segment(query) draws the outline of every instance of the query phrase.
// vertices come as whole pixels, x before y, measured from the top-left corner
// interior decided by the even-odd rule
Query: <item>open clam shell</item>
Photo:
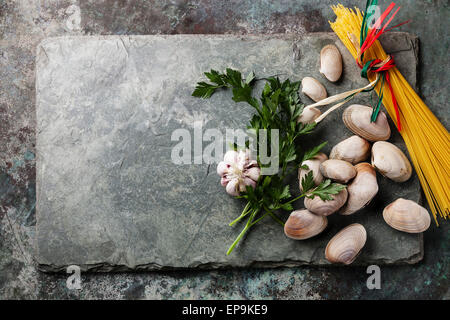
[[[306,197],[304,203],[305,207],[311,212],[317,215],[323,216],[327,216],[335,212],[341,208],[345,203],[347,201],[348,193],[346,189],[344,189],[335,195],[332,195],[333,200],[323,201],[319,196],[315,196],[313,199]]]
[[[311,77],[306,77],[302,79],[302,92],[316,102],[317,102],[326,98],[327,98],[327,93],[325,87],[317,80]]]
[[[348,265],[352,263],[356,258],[365,244],[367,239],[367,234],[365,228],[360,224],[355,223],[350,225],[343,229],[334,236],[329,242],[325,250],[325,255],[326,259],[332,263],[340,263]]]
[[[326,217],[316,215],[307,210],[298,210],[292,212],[289,217],[285,224],[284,229],[285,235],[290,238],[297,240],[302,240],[310,238],[322,232],[327,226],[328,222]]]
[[[347,161],[354,164],[364,161],[369,158],[370,152],[370,145],[368,141],[356,135],[354,135],[340,142],[332,148],[329,158]]]
[[[341,76],[342,72],[342,57],[337,47],[331,44],[326,46],[321,50],[320,57],[320,73],[324,75],[329,81],[334,82],[338,81]]]
[[[402,182],[407,181],[411,177],[412,173],[412,167],[408,159],[402,151],[398,147],[391,143],[383,141],[379,141],[373,144],[372,151],[372,165],[384,176],[396,182]]]
[[[376,176],[376,173],[372,166],[368,163],[358,163],[355,167],[357,174],[353,181],[349,184],[347,188],[348,192],[348,199],[346,204],[342,208],[339,213],[343,215],[348,215],[352,214],[356,212],[367,205],[374,197],[377,193],[379,188],[378,187]]]
[[[383,211],[383,218],[388,225],[397,230],[409,233],[420,233],[425,231],[429,228],[431,221],[430,215],[427,210],[413,201],[400,198],[387,206]]]
[[[391,132],[387,119],[386,114],[382,111],[379,112],[376,122],[371,122],[372,108],[367,106],[359,105],[355,104],[346,108],[342,116],[344,124],[354,133],[359,136],[369,141],[377,141],[388,140],[390,136]]]
[[[320,164],[320,170],[323,176],[331,179],[341,183],[346,183],[352,179],[356,176],[356,170],[352,164],[346,161],[334,159],[330,159],[325,161]]]

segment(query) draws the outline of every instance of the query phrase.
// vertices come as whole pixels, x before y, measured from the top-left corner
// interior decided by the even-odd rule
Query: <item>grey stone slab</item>
[[[294,35],[222,36],[216,35],[73,37],[45,39],[38,48],[36,81],[37,107],[37,244],[39,268],[45,271],[59,271],[72,264],[80,265],[83,270],[105,271],[262,266],[326,265],[324,249],[329,239],[341,228],[353,222],[363,223],[368,232],[368,242],[355,264],[370,264],[415,263],[423,257],[422,235],[409,235],[391,229],[381,220],[382,207],[399,196],[420,201],[419,183],[415,174],[407,183],[395,184],[379,176],[380,191],[373,203],[361,212],[347,217],[332,215],[329,220],[329,228],[317,237],[304,241],[286,239],[280,226],[269,219],[256,226],[230,256],[225,255],[227,248],[240,231],[242,226],[232,228],[227,225],[242,209],[243,203],[228,196],[220,185],[214,164],[175,165],[171,161],[171,149],[179,141],[171,141],[171,133],[177,128],[187,128],[193,135],[194,121],[202,120],[203,130],[210,128],[244,128],[253,110],[246,105],[233,103],[229,92],[219,92],[209,100],[200,100],[190,96],[196,81],[203,79],[202,73],[211,68],[222,70],[230,66],[247,72],[254,70],[259,77],[277,74],[295,79],[310,75],[320,79],[331,94],[366,84],[352,58],[332,33],[318,33],[299,37]],[[396,55],[398,66],[412,84],[416,85],[417,42],[416,38],[404,33],[393,33],[394,39],[384,39]],[[327,83],[318,72],[320,47],[334,42],[344,55],[344,77],[336,84]],[[325,140],[329,140],[328,152],[333,144],[351,135],[340,119],[343,110],[338,110],[323,122],[304,143],[305,147]],[[405,150],[400,135],[394,131],[392,141]],[[353,102],[369,103],[369,96],[359,96]],[[303,95],[302,99],[306,104],[311,102]]]

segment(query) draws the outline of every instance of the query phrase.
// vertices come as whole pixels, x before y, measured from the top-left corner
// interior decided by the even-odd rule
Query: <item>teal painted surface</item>
[[[382,289],[371,291],[366,288],[367,275],[364,268],[305,268],[262,270],[234,270],[228,271],[125,274],[82,275],[82,291],[74,291],[66,289],[66,275],[47,275],[36,271],[33,256],[34,245],[35,159],[31,154],[35,154],[34,73],[35,48],[42,39],[49,36],[103,34],[210,33],[261,33],[330,31],[327,21],[334,18],[329,6],[336,1],[307,1],[303,0],[263,1],[244,0],[224,1],[197,0],[193,1],[148,1],[128,0],[115,2],[75,0],[7,0],[0,2],[0,248],[0,298],[55,299],[147,298],[166,299],[184,298],[199,299],[229,298],[242,299],[315,299],[450,298],[448,277],[449,271],[449,224],[444,222],[440,228],[433,225],[425,235],[425,259],[418,265],[381,268]],[[411,19],[411,23],[398,29],[418,35],[421,42],[420,93],[426,103],[448,128],[449,124],[449,95],[448,60],[449,40],[447,23],[450,19],[449,2],[444,0],[426,1],[398,0],[396,4],[403,6],[396,21]],[[340,1],[347,6],[363,6],[365,1],[347,1]]]

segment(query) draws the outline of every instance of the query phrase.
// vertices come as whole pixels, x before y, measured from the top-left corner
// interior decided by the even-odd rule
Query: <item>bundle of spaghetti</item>
[[[437,215],[445,219],[449,216],[450,200],[450,134],[412,88],[396,67],[388,70],[394,94],[398,103],[399,120],[396,113],[390,90],[384,90],[382,102],[394,123],[402,123],[400,132],[404,140],[436,223],[438,225]],[[352,10],[340,5],[331,7],[337,17],[335,22],[329,22],[334,31],[356,60],[359,51],[355,46],[355,40],[360,38],[361,27],[363,19],[363,15],[359,9]],[[373,59],[385,60],[388,56],[377,39],[365,53],[364,58],[364,63]],[[379,96],[382,85],[379,81],[376,86],[376,91]],[[374,73],[369,73],[368,77],[371,82],[377,77]]]

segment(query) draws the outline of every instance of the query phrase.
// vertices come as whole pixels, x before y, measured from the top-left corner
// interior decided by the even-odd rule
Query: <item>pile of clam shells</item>
[[[305,197],[304,202],[305,209],[293,211],[285,224],[284,231],[287,237],[297,240],[304,240],[315,236],[325,230],[328,224],[327,216],[336,213],[343,215],[351,215],[368,205],[378,192],[376,171],[397,183],[405,182],[411,177],[412,169],[410,162],[403,152],[395,145],[386,141],[390,138],[391,132],[385,113],[381,110],[375,122],[371,122],[372,107],[354,104],[346,108],[342,117],[345,126],[355,134],[334,146],[328,156],[322,152],[314,158],[303,163],[308,169],[300,168],[298,174],[300,190],[302,179],[309,171],[313,172],[314,182],[317,186],[326,178],[345,185],[345,189],[333,196],[332,200],[324,201],[317,197],[312,198]],[[397,230],[410,233],[421,233],[429,228],[431,220],[428,211],[413,201],[400,198],[385,207],[382,215],[387,224]],[[325,258],[332,263],[351,264],[359,254],[366,243],[367,233],[363,225],[356,223],[344,228],[331,239],[325,249]],[[331,82],[338,81],[342,73],[342,56],[335,45],[327,45],[321,50],[320,59],[321,63],[320,72]],[[326,98],[327,92],[324,86],[317,80],[311,77],[305,77],[302,81],[302,92],[316,102]],[[321,111],[315,108],[307,108],[298,121],[305,123],[312,122],[321,115]]]

